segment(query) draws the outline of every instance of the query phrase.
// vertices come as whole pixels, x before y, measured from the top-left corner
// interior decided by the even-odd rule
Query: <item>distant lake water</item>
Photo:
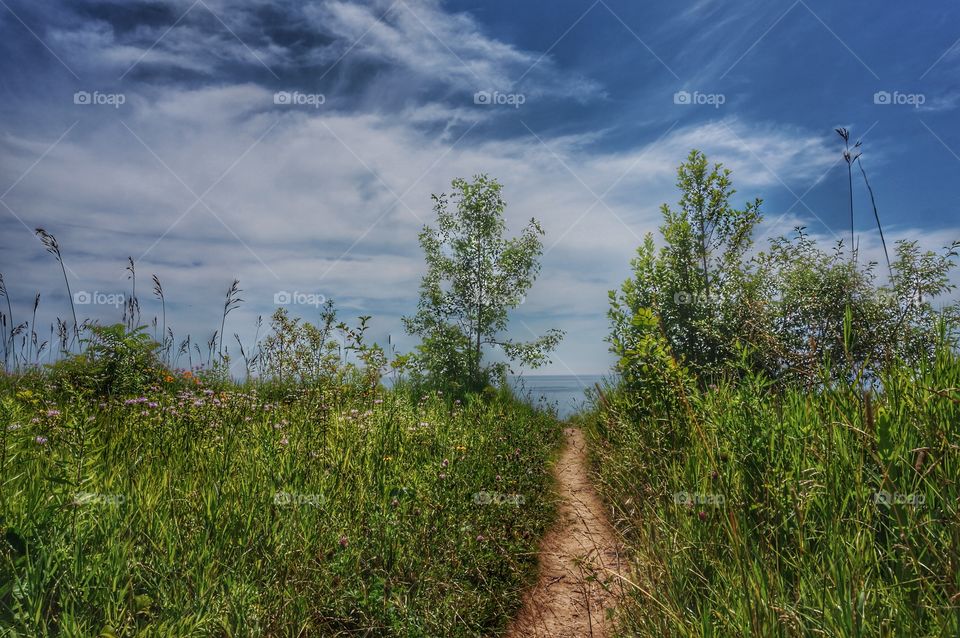
[[[527,398],[535,404],[555,406],[560,418],[567,418],[579,410],[587,399],[584,393],[587,388],[593,388],[595,383],[601,382],[605,377],[601,375],[527,375],[525,376],[511,376],[509,380],[510,384],[522,397]]]

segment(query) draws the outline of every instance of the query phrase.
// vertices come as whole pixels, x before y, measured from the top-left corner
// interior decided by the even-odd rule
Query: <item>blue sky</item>
[[[202,341],[217,329],[224,291],[237,276],[246,302],[230,317],[228,331],[250,339],[257,315],[270,315],[278,292],[300,292],[302,300],[333,298],[344,318],[371,313],[375,336],[409,350],[415,342],[402,334],[399,317],[413,312],[423,264],[415,234],[431,217],[430,193],[448,190],[451,178],[487,172],[504,182],[511,227],[537,216],[547,230],[542,275],[517,313],[512,335],[520,339],[553,326],[568,333],[547,373],[603,373],[611,363],[605,344],[607,291],[620,285],[641,236],[658,228],[660,203],[675,201],[674,168],[694,146],[733,169],[738,201],[763,197],[766,236],[803,225],[827,243],[847,234],[846,176],[834,127],[845,126],[860,138],[888,237],[913,239],[934,250],[960,237],[960,119],[960,4],[944,2],[885,6],[864,2],[543,2],[438,2],[427,0],[332,2],[199,0],[75,2],[0,0],[0,268],[21,319],[39,291],[41,323],[70,312],[58,269],[29,230],[41,225],[59,237],[73,288],[102,300],[127,290],[126,258],[136,259],[145,318],[159,312],[147,293],[150,274],[161,277],[170,303],[168,323]],[[857,191],[860,252],[880,258],[865,192]],[[107,303],[80,306],[81,315],[117,321],[121,312]],[[314,306],[301,303],[291,312],[313,318]]]

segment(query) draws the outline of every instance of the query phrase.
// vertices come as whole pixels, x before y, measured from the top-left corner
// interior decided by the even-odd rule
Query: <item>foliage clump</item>
[[[457,179],[452,181],[453,196],[433,195],[437,227],[425,226],[419,237],[426,261],[427,271],[422,280],[417,312],[403,320],[408,333],[421,337],[416,363],[427,382],[460,393],[480,390],[485,386],[502,379],[513,361],[535,368],[549,362],[549,354],[562,339],[563,331],[553,329],[531,341],[519,341],[505,336],[509,312],[520,305],[539,272],[543,230],[535,219],[531,219],[518,237],[506,238],[501,183],[481,174],[472,181]],[[503,358],[484,363],[484,347],[494,347]]]
[[[704,154],[694,150],[678,170],[679,209],[663,205],[662,246],[658,249],[649,234],[632,261],[633,276],[610,295],[611,345],[619,360],[620,371],[629,377],[636,363],[630,353],[642,338],[662,338],[678,361],[689,368],[705,386],[737,372],[742,358],[774,380],[808,385],[818,383],[825,363],[833,378],[876,375],[881,368],[901,360],[912,366],[932,359],[942,325],[953,339],[957,334],[960,306],[936,307],[938,298],[953,289],[949,277],[960,243],[953,244],[940,253],[920,250],[915,242],[899,241],[887,283],[879,284],[873,263],[861,266],[843,255],[842,244],[827,252],[801,227],[791,237],[773,237],[767,251],[751,251],[752,237],[761,219],[759,198],[737,209],[731,203],[730,171],[718,164],[710,168]],[[649,311],[657,321],[636,320]]]
[[[146,333],[145,327],[129,330],[122,324],[106,326],[88,324],[86,328],[87,336],[81,339],[86,346],[83,352],[62,359],[51,366],[51,377],[63,390],[86,391],[96,396],[122,396],[136,394],[159,380],[164,374],[165,370],[158,356],[159,345]]]

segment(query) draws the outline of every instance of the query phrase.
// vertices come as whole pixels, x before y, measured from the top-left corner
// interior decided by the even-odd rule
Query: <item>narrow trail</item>
[[[625,565],[604,507],[589,479],[586,444],[582,431],[568,427],[565,431],[566,444],[555,468],[555,473],[560,501],[557,521],[544,537],[540,550],[538,583],[525,595],[521,610],[508,629],[506,638],[557,638],[606,637],[613,627],[609,616],[622,589],[621,571]]]

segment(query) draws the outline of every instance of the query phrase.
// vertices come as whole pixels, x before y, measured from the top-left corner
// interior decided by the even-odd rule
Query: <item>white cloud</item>
[[[317,292],[381,317],[381,330],[399,334],[398,315],[413,310],[422,261],[416,237],[422,223],[431,221],[430,193],[448,189],[450,178],[487,172],[505,182],[508,221],[513,231],[535,215],[548,231],[542,278],[519,314],[533,326],[560,325],[572,335],[558,356],[590,372],[605,367],[606,291],[619,285],[639,239],[660,224],[659,203],[675,201],[674,168],[694,144],[735,168],[735,181],[749,190],[778,184],[763,165],[792,176],[814,173],[828,160],[821,140],[780,128],[747,126],[733,119],[676,129],[658,142],[616,153],[597,152],[579,136],[529,136],[495,142],[467,134],[460,142],[425,132],[422,123],[441,125],[458,113],[433,106],[409,109],[409,120],[379,114],[274,108],[271,91],[247,84],[166,91],[152,100],[136,94],[123,120],[149,150],[115,118],[87,122],[57,146],[7,198],[31,226],[43,225],[60,237],[77,289],[124,290],[124,259],[151,251],[138,263],[143,283],[156,271],[177,306],[169,313],[170,323],[201,335],[213,330],[222,292],[234,276],[240,277],[248,307],[232,319],[235,331],[249,332],[242,318],[269,313],[276,290]],[[26,290],[59,291],[55,270],[21,228],[14,259],[41,264],[10,281],[23,307]],[[20,137],[2,143],[17,152],[3,163],[7,174],[24,169],[47,142]],[[198,196],[234,165],[204,199],[216,215],[200,204],[181,218]],[[63,298],[56,304],[62,316],[67,307]]]
[[[328,30],[340,36],[343,53],[349,50],[369,59],[387,62],[416,76],[422,84],[432,82],[469,92],[484,90],[522,90],[540,94],[570,96],[582,99],[599,95],[599,86],[584,78],[559,74],[550,58],[522,50],[486,35],[471,16],[464,13],[448,14],[433,0],[400,0],[396,2],[382,1],[364,5],[350,2],[328,2],[307,10],[307,14],[318,28]]]
[[[121,84],[128,100],[122,109],[62,106],[62,127],[54,133],[26,130],[0,138],[0,172],[8,185],[31,166],[73,120],[79,124],[3,199],[31,226],[44,226],[60,238],[75,291],[125,291],[125,257],[139,258],[140,290],[146,317],[159,309],[148,297],[149,274],[159,274],[170,301],[168,320],[180,336],[189,331],[202,341],[217,327],[223,294],[234,277],[240,278],[246,304],[229,319],[227,331],[251,336],[254,317],[272,311],[274,294],[280,290],[318,293],[337,301],[345,314],[374,314],[376,337],[400,333],[399,315],[414,311],[422,261],[416,234],[432,216],[430,194],[448,189],[451,178],[487,172],[505,183],[508,224],[516,232],[529,217],[538,217],[547,231],[542,276],[517,315],[536,332],[555,325],[569,331],[552,372],[600,372],[609,364],[605,343],[607,290],[620,286],[640,237],[660,226],[659,204],[676,201],[675,166],[695,147],[728,166],[743,199],[788,187],[801,193],[839,159],[831,135],[728,117],[656,131],[645,142],[609,151],[618,128],[575,134],[541,131],[526,110],[477,107],[452,95],[492,89],[563,98],[599,99],[604,95],[595,83],[563,73],[549,57],[493,39],[468,13],[450,14],[434,1],[302,4],[297,2],[245,5],[210,1],[206,4],[240,36],[235,38],[200,6],[149,50],[170,24],[155,24],[124,33],[97,22],[54,30],[53,46],[80,68],[115,78],[137,60],[157,78],[145,82],[133,74]],[[42,323],[69,312],[56,265],[24,227],[0,207],[4,274],[22,320],[35,291],[42,291]],[[277,70],[340,62],[321,108],[276,106],[255,55]],[[270,7],[289,17],[308,41],[303,51],[269,41],[257,25],[255,11]],[[323,71],[315,69],[282,88],[316,91]],[[118,321],[117,309],[87,307],[82,314]],[[183,71],[216,77],[216,81],[176,82]],[[222,71],[241,62],[260,76]],[[916,232],[925,247],[941,238],[934,233]],[[513,126],[511,130],[480,131],[494,122]],[[192,4],[181,0],[171,9],[178,16]],[[520,323],[514,337],[530,337]]]

